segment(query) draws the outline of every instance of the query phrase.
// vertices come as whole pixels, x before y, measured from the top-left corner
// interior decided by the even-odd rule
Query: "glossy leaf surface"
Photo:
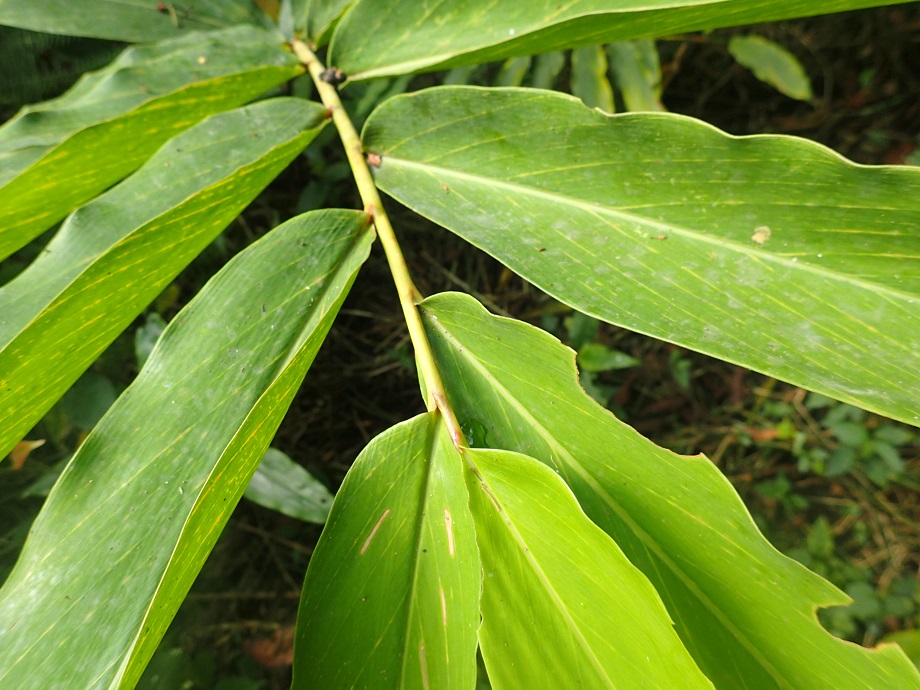
[[[606,116],[565,95],[534,91],[445,87],[390,99],[369,118],[363,135],[366,149],[383,157],[375,178],[385,192],[480,247],[553,296],[592,316],[724,359],[915,425],[920,423],[920,348],[916,347],[920,313],[920,168],[856,166],[811,141],[777,136],[731,137],[708,125],[682,116],[655,113]]]
[[[359,79],[494,61],[520,55],[530,55],[561,49],[638,38],[662,36],[691,31],[820,14],[894,3],[877,0],[575,0],[563,4],[553,0],[458,0],[451,2],[426,3],[415,0],[359,0],[339,24],[332,41],[330,62],[354,79]]]
[[[315,136],[324,121],[324,107],[296,99],[276,99],[211,117],[171,140],[133,176],[70,216],[39,258],[25,271],[0,290],[0,457],[6,454],[116,336],[138,315],[199,252],[207,246],[255,195]]]
[[[430,412],[392,428],[372,441],[356,460],[337,494],[326,526],[309,564],[298,616],[293,685],[294,690],[321,688],[328,690],[343,688],[470,690],[476,680],[476,632],[479,622],[480,567],[463,474],[463,464],[438,416]]]
[[[469,296],[446,294],[426,299],[420,308],[451,403],[462,425],[480,429],[477,444],[524,453],[547,464],[565,479],[588,516],[615,540],[626,555],[652,581],[675,623],[677,632],[703,672],[721,689],[752,688],[920,688],[920,676],[902,653],[892,645],[870,650],[833,638],[816,620],[815,607],[849,603],[846,594],[778,552],[759,533],[737,494],[718,469],[702,456],[682,457],[656,446],[592,401],[578,385],[573,352],[544,332],[520,322],[492,316]]]
[[[479,474],[466,473],[483,570],[482,619],[480,646],[494,690],[581,688],[627,690],[633,688],[713,688],[700,672],[673,629],[664,605],[647,578],[628,561],[614,542],[587,518],[563,481],[546,466],[527,456],[496,450],[471,450],[464,452]]]
[[[248,26],[205,34],[195,34],[154,45],[127,49],[107,68],[87,75],[63,97],[27,107],[0,128],[0,259],[5,258],[77,207],[136,169],[166,141],[209,115],[243,104],[302,71],[293,55],[283,48],[278,35]]]
[[[274,433],[369,250],[372,235],[366,214],[349,211],[323,211],[296,217],[234,258],[171,322],[139,376],[82,445],[61,476],[34,525],[22,556],[0,593],[0,685],[4,688],[132,688],[227,520]]]
[[[269,28],[270,20],[253,0],[183,0],[179,2],[140,2],[125,0],[95,0],[91,8],[84,3],[71,0],[0,0],[0,24],[49,33],[90,37],[133,42],[149,42],[171,37],[184,32],[219,29],[240,24],[253,24]]]
[[[291,517],[309,522],[321,524],[325,522],[332,503],[332,496],[326,487],[315,478],[305,469],[280,450],[269,447],[245,491],[244,495],[248,500]]]

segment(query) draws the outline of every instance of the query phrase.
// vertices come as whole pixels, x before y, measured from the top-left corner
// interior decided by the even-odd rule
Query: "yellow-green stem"
[[[292,45],[294,52],[310,73],[323,104],[328,108],[343,145],[366,212],[372,217],[394,280],[409,333],[421,371],[427,394],[426,404],[429,410],[437,409],[443,417],[455,446],[460,449],[466,446],[459,424],[449,404],[417,306],[422,297],[412,281],[402,252],[382,203],[365,157],[360,138],[343,106],[335,87],[323,79],[324,66],[310,48],[303,41],[295,40]]]

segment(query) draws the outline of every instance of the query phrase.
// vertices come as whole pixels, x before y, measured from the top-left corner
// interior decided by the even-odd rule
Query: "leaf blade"
[[[318,46],[322,46],[328,43],[337,24],[348,9],[354,4],[354,0],[298,0],[299,6],[295,9],[297,21],[295,23],[297,29],[302,31]]]
[[[617,87],[622,94],[626,109],[632,111],[665,111],[661,101],[661,71],[657,45],[650,39],[643,40],[611,43],[608,47],[612,73],[614,73]]]
[[[238,106],[303,71],[275,34],[247,26],[208,34],[192,35],[150,46],[129,48],[107,67],[84,78],[64,96],[25,109],[0,129],[0,260],[5,258],[77,207],[136,169],[167,140],[211,114]]]
[[[248,500],[291,517],[309,522],[324,524],[332,501],[332,496],[326,487],[284,453],[274,448],[268,448],[246,489],[244,495]]]
[[[759,533],[737,494],[718,469],[702,456],[683,457],[657,447],[591,400],[578,385],[573,353],[547,334],[523,323],[493,316],[466,295],[444,294],[429,298],[421,304],[423,320],[452,405],[462,425],[479,425],[486,445],[524,453],[545,463],[564,478],[588,516],[617,542],[631,562],[642,570],[660,594],[687,649],[717,688],[920,687],[920,676],[901,653],[890,645],[868,650],[834,638],[816,621],[815,607],[849,603],[847,595],[774,549]]]
[[[910,344],[920,328],[920,240],[913,231],[919,211],[920,171],[904,168],[865,168],[851,163],[812,142],[785,137],[731,137],[703,123],[669,113],[602,115],[563,95],[530,91],[446,87],[391,99],[370,116],[363,134],[366,149],[382,157],[375,180],[388,194],[488,252],[551,295],[592,316],[715,356],[915,425],[920,421],[920,353]]]
[[[359,0],[340,22],[332,39],[330,63],[343,70],[352,80],[455,67],[568,48],[797,17],[890,4],[879,0],[826,0],[811,3],[800,0],[652,0],[613,1],[609,0],[581,0],[562,5],[552,0],[495,3],[488,0],[468,0],[432,5],[406,0],[381,3],[374,0]]]
[[[728,50],[738,63],[751,70],[758,79],[772,86],[789,97],[805,101],[811,100],[813,96],[810,82],[802,65],[794,55],[781,46],[763,37],[754,34],[745,36],[737,35],[732,37],[728,44]]]
[[[346,688],[372,686],[376,688],[470,688],[475,680],[476,627],[478,620],[479,566],[460,459],[438,415],[429,412],[392,428],[372,441],[356,460],[337,495],[325,529],[310,563],[299,608],[292,688]]]
[[[324,109],[320,105],[292,99],[275,99],[207,119],[171,141],[136,174],[72,215],[36,262],[0,290],[0,309],[4,316],[0,336],[0,457],[13,446],[111,341],[163,289],[312,138],[324,122]]]
[[[327,210],[294,218],[234,258],[169,325],[140,375],[83,444],[50,495],[15,568],[0,593],[4,640],[0,678],[5,688],[46,686],[133,687],[270,441],[369,249],[372,236],[364,213]],[[95,621],[93,637],[81,634]],[[213,328],[214,319],[220,319],[224,328]]]
[[[251,24],[267,28],[271,26],[270,18],[255,3],[248,0],[185,0],[181,3],[127,2],[123,0],[99,0],[90,13],[85,7],[67,0],[44,0],[40,4],[27,0],[3,0],[0,4],[0,23],[40,32],[91,37],[132,42],[143,42],[167,38],[190,31],[212,30],[239,24]]]
[[[466,474],[483,566],[482,625],[478,636],[493,688],[556,688],[563,687],[620,688],[660,687],[713,688],[700,672],[675,633],[662,602],[648,580],[626,558],[614,542],[587,518],[562,480],[547,467],[529,457],[504,451],[471,449],[463,453],[477,470]]]
[[[571,91],[573,95],[581,99],[587,107],[596,108],[611,113],[615,111],[613,91],[608,78],[608,63],[606,53],[601,45],[583,47],[574,49],[571,54]]]

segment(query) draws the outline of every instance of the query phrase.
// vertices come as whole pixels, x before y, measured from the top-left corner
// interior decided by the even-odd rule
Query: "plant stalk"
[[[304,42],[296,40],[291,44],[295,54],[308,69],[324,106],[329,110],[341,140],[366,213],[372,218],[398,292],[399,299],[426,389],[426,404],[429,411],[437,409],[445,421],[454,446],[461,452],[467,445],[455,415],[449,404],[417,306],[423,298],[413,283],[401,249],[379,195],[367,162],[359,136],[348,114],[343,107],[336,88],[323,78],[324,65]]]

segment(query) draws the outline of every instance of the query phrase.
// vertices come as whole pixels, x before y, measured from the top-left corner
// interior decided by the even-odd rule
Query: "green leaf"
[[[332,496],[326,487],[280,450],[269,448],[266,452],[244,493],[247,499],[267,508],[278,511],[290,517],[310,522],[321,524],[326,521],[332,502]]]
[[[520,86],[530,68],[532,60],[530,56],[508,59],[502,66],[495,79],[495,86]]]
[[[472,242],[557,299],[598,318],[717,357],[916,425],[920,422],[920,349],[914,346],[920,327],[920,238],[920,168],[856,166],[813,142],[779,136],[731,137],[710,126],[682,116],[661,113],[606,116],[563,94],[514,89],[490,90],[468,87],[446,87],[393,98],[378,108],[366,122],[363,138],[366,149],[383,157],[375,178],[386,193]]]
[[[896,643],[901,647],[916,666],[920,667],[920,630],[916,629],[910,629],[891,633],[885,636],[882,641],[888,643]]]
[[[463,463],[437,413],[428,413],[398,425],[373,440],[355,461],[335,499],[333,507],[308,569],[301,600],[295,642],[293,689],[342,688],[470,690],[476,679],[476,631],[479,621],[480,569],[463,473]]]
[[[135,684],[261,458],[369,250],[372,235],[366,214],[349,211],[325,211],[302,215],[286,223],[233,259],[172,321],[141,373],[83,444],[54,488],[34,526],[20,559],[0,593],[0,685],[4,688],[131,688]]]
[[[571,90],[572,94],[582,100],[585,105],[612,113],[615,109],[612,88],[607,76],[608,65],[606,56],[603,46],[586,46],[572,51],[571,60]]]
[[[118,393],[110,379],[103,375],[92,371],[86,371],[75,383],[61,399],[63,409],[71,423],[81,429],[89,431],[97,424],[118,397]]]
[[[85,77],[63,97],[25,108],[0,129],[0,259],[5,258],[77,207],[136,169],[167,140],[211,114],[243,104],[302,71],[295,58],[285,50],[276,34],[249,27],[187,36],[151,46],[130,48],[106,68]]]
[[[0,0],[0,24],[48,33],[91,37],[133,42],[151,42],[191,31],[212,30],[242,24],[253,24],[267,28],[271,27],[271,20],[253,0],[183,0],[179,2],[166,1],[162,2],[115,0],[96,0],[90,9],[83,3],[70,0]]]
[[[531,86],[535,88],[552,89],[559,75],[565,67],[565,54],[561,51],[555,51],[536,56],[532,73],[531,82]]]
[[[483,571],[480,644],[492,686],[495,690],[578,688],[712,688],[675,634],[664,605],[647,578],[628,561],[616,544],[584,515],[568,488],[549,468],[526,456],[495,450],[468,450],[464,454],[477,470],[466,473]]]
[[[326,45],[332,36],[332,32],[344,13],[354,4],[356,0],[295,0],[294,12],[295,16],[295,28],[304,34],[318,46]]]
[[[145,323],[138,327],[135,333],[134,343],[135,349],[135,357],[138,365],[142,367],[149,357],[156,343],[159,339],[166,327],[167,323],[157,312],[151,312],[146,317]]]
[[[337,26],[332,42],[330,62],[355,80],[480,63],[574,47],[790,18],[897,3],[872,0],[613,0],[578,0],[566,3],[549,0],[506,1],[497,3],[493,0],[456,0],[452,2],[427,3],[416,0],[358,0]]]
[[[295,99],[275,99],[211,117],[171,140],[133,176],[70,216],[37,261],[0,290],[0,455],[2,458],[116,336],[155,298],[168,284],[318,132],[324,121],[325,109],[317,104]]]
[[[864,424],[853,422],[836,422],[827,426],[842,444],[856,448],[859,448],[869,440],[869,433]]]
[[[869,650],[838,640],[825,631],[815,618],[815,607],[849,603],[845,594],[774,549],[757,530],[740,499],[718,469],[702,456],[684,457],[655,446],[591,400],[578,386],[572,352],[546,333],[517,321],[492,316],[470,297],[446,293],[423,301],[422,315],[449,400],[462,426],[476,420],[494,447],[524,453],[547,464],[565,479],[587,515],[609,535],[654,585],[675,622],[677,632],[699,666],[718,688],[797,688],[920,688],[920,676],[900,653],[891,647]]]
[[[634,111],[664,111],[661,101],[661,71],[656,43],[649,39],[615,42],[608,46],[611,69],[614,74],[617,87],[621,93],[627,110]]]
[[[811,100],[812,96],[811,84],[803,67],[796,57],[786,49],[772,41],[757,35],[733,36],[728,43],[728,50],[738,63],[750,69],[758,79],[774,87],[782,93],[792,98],[805,101]]]
[[[634,367],[640,365],[641,361],[625,353],[610,349],[600,343],[588,343],[579,349],[577,358],[579,366],[585,371],[596,372],[615,370]]]

